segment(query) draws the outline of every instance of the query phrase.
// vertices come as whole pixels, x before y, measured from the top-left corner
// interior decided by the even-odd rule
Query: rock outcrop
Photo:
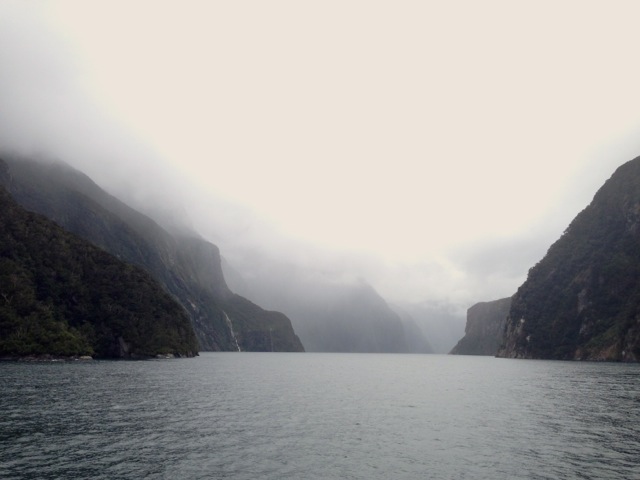
[[[451,354],[468,355],[487,355],[494,356],[497,352],[502,340],[505,324],[511,304],[511,297],[498,300],[478,303],[469,308],[467,312],[467,321],[465,331],[465,335],[450,352]]]

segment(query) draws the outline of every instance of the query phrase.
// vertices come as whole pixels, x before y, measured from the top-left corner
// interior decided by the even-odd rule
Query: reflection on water
[[[42,478],[249,478],[468,478],[475,479],[518,478],[560,479],[640,478],[640,369],[639,365],[529,361],[460,356],[416,355],[217,353],[190,359],[131,362],[0,363],[0,479]]]

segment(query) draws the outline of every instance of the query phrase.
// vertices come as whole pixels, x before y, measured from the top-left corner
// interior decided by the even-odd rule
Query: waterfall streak
[[[227,312],[223,312],[225,317],[226,322],[229,328],[231,335],[235,342],[236,347],[238,352],[241,352],[241,349],[238,343],[238,341],[234,331],[233,328],[231,320],[226,313]]]

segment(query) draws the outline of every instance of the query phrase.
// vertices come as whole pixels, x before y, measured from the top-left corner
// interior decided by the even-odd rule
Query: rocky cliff
[[[304,350],[287,317],[280,313],[267,311],[231,291],[227,286],[222,272],[220,254],[217,247],[191,232],[172,235],[151,219],[106,193],[85,175],[61,162],[39,162],[28,159],[5,156],[9,169],[4,184],[18,202],[29,210],[43,214],[63,227],[125,261],[144,268],[170,293],[177,299],[189,315],[202,350],[297,351]]]
[[[505,324],[511,304],[511,297],[488,302],[477,303],[467,310],[467,321],[465,329],[465,335],[450,352],[451,354],[468,355],[489,355],[494,356],[497,352],[502,340]]]
[[[514,296],[507,321],[503,344],[497,353],[500,357],[622,361],[638,361],[640,357],[640,157],[621,166],[596,194],[591,204],[576,217],[559,240],[551,246],[544,258],[530,270],[527,279]]]

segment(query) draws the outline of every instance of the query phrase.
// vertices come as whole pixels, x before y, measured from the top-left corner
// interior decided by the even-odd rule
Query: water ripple
[[[421,355],[271,354],[205,354],[196,359],[139,362],[9,363],[0,364],[0,478],[174,479],[337,478],[563,479],[640,478],[640,365],[520,361],[488,358]]]

